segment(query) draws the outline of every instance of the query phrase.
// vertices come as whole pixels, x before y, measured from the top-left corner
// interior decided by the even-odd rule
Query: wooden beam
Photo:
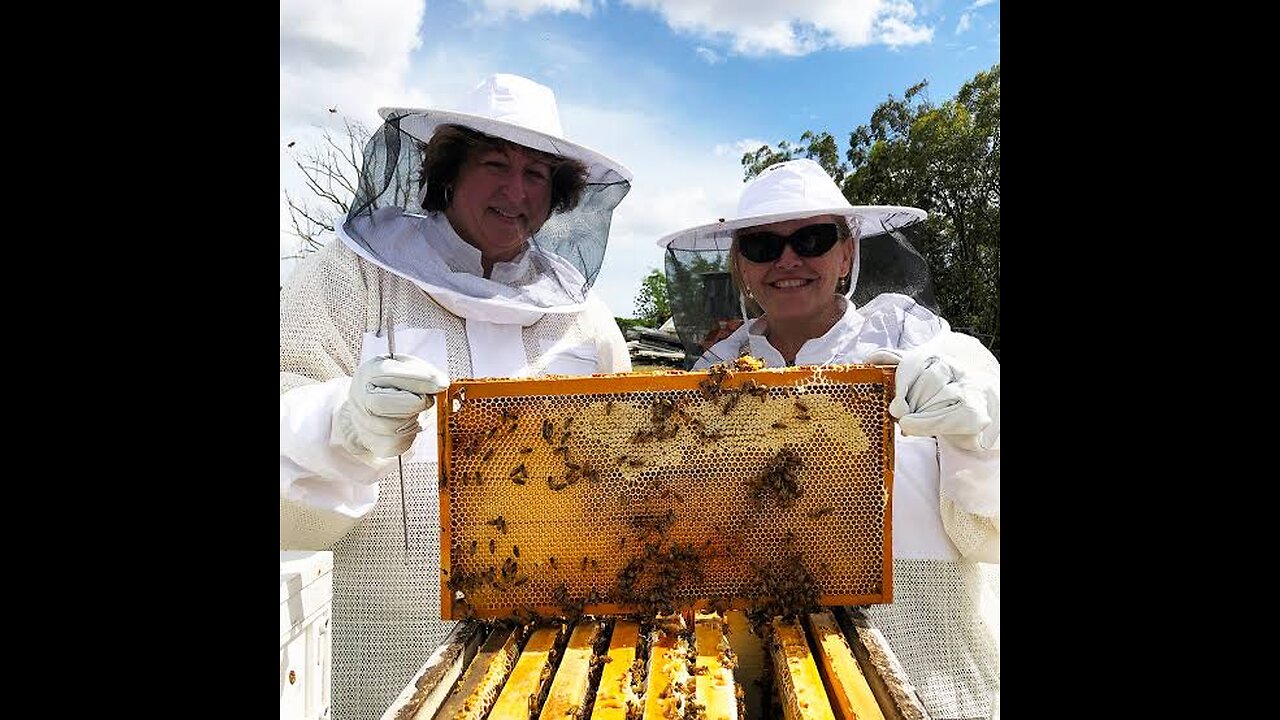
[[[696,613],[695,618],[695,658],[696,701],[703,706],[706,720],[737,720],[739,716],[739,689],[735,681],[736,658],[731,648],[725,621],[718,613]]]
[[[572,717],[581,718],[581,714],[588,704],[588,689],[594,646],[602,630],[602,622],[593,620],[582,620],[575,625],[551,686],[548,697],[539,717],[543,719]]]
[[[772,635],[769,644],[774,666],[775,684],[786,720],[836,720],[803,629],[797,622],[774,618],[771,622]]]
[[[539,627],[533,630],[493,707],[489,720],[525,720],[536,715],[541,698],[553,671],[556,647],[563,634],[565,625],[557,624]]]
[[[807,620],[826,690],[836,717],[840,720],[886,720],[843,632],[831,611],[809,614]]]
[[[639,705],[639,699],[632,686],[637,649],[640,639],[640,624],[632,620],[618,619],[613,624],[607,658],[602,671],[590,720],[626,720],[629,705]]]

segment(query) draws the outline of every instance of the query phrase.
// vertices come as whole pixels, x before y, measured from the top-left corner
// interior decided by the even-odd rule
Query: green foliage
[[[641,320],[630,318],[625,318],[615,317],[615,321],[621,332],[625,335],[627,331],[636,326],[645,324]]]
[[[742,163],[746,169],[746,179],[751,178],[770,165],[794,159],[807,158],[818,162],[840,185],[844,180],[848,168],[840,162],[838,143],[833,135],[825,131],[818,133],[811,131],[805,131],[800,138],[802,145],[791,146],[786,140],[780,141],[776,150],[767,145],[761,147],[753,152],[744,154]]]
[[[965,83],[953,98],[936,107],[926,99],[927,80],[907,89],[901,100],[891,97],[876,108],[869,123],[852,130],[844,162],[838,157],[834,139],[829,133],[806,131],[796,147],[782,140],[776,150],[766,146],[742,157],[746,179],[774,163],[806,156],[820,163],[836,180],[852,204],[908,205],[926,210],[930,215],[923,237],[923,250],[930,267],[941,315],[956,329],[976,336],[1000,356],[1000,68],[997,64]]]
[[[664,322],[671,315],[666,278],[661,270],[653,270],[643,279],[640,291],[635,300],[635,310],[637,319],[650,327],[656,328]]]

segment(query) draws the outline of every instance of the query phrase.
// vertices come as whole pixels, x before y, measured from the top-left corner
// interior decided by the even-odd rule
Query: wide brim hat
[[[588,168],[588,182],[608,181],[612,172],[630,183],[633,174],[620,163],[596,151],[566,139],[560,120],[554,92],[549,88],[524,77],[508,74],[494,74],[484,80],[466,96],[458,109],[452,110],[387,107],[378,109],[380,116],[387,121],[398,120],[400,130],[425,143],[431,139],[439,125],[457,124],[537,150],[583,162]]]
[[[767,168],[745,185],[734,216],[671,233],[658,239],[657,244],[664,248],[695,251],[729,251],[734,231],[743,228],[824,215],[842,216],[856,221],[860,237],[870,237],[923,221],[928,216],[924,210],[903,206],[855,206],[848,202],[834,181],[818,163],[808,158],[775,164]]]

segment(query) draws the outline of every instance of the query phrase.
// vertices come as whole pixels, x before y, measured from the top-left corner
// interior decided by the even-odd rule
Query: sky
[[[868,123],[876,106],[927,79],[927,97],[936,104],[952,98],[963,83],[1000,62],[1000,0],[426,0],[281,0],[280,77],[281,258],[296,252],[283,194],[311,198],[292,159],[298,150],[321,145],[324,131],[344,138],[343,119],[359,121],[371,130],[379,126],[378,107],[453,108],[464,93],[493,72],[521,74],[553,88],[567,138],[620,162],[633,172],[632,189],[615,211],[605,261],[594,287],[618,317],[633,317],[643,277],[665,265],[658,237],[733,214],[743,181],[742,153],[786,140],[794,145],[805,130],[830,132],[847,151],[849,132]],[[280,260],[282,283],[296,263]]]

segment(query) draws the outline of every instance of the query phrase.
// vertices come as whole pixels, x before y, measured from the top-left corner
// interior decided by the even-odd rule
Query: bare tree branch
[[[287,191],[284,194],[292,228],[291,234],[302,240],[297,254],[287,256],[281,259],[294,259],[303,257],[323,247],[333,236],[336,225],[348,212],[357,187],[363,158],[363,148],[372,133],[358,121],[344,118],[344,131],[341,139],[326,129],[316,147],[302,148],[291,153],[294,164],[302,174],[304,184],[312,199],[299,198]]]

